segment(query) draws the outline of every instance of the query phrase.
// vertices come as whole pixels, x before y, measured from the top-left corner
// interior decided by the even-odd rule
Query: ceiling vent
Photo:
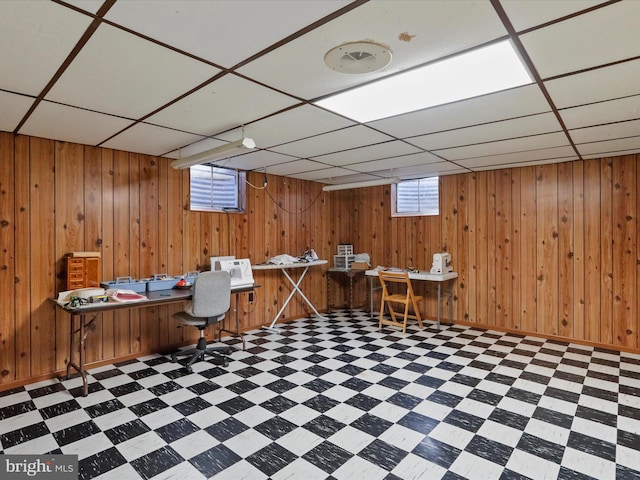
[[[392,56],[390,49],[378,43],[366,41],[346,43],[333,48],[326,53],[324,60],[328,67],[337,72],[351,74],[363,74],[373,72],[381,69],[385,67],[390,63]]]

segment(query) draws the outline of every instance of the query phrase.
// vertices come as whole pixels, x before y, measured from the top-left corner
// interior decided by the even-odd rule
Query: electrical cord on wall
[[[253,305],[253,308],[249,308],[245,311],[246,310],[242,310],[243,315],[245,315],[253,313],[256,309],[257,305],[258,289],[254,289],[252,293],[253,297],[252,301],[247,302],[249,306],[250,305]]]
[[[304,213],[313,207],[317,201],[324,192],[321,190],[318,194],[308,206],[302,210],[298,212],[294,212],[287,209],[281,206],[271,194],[267,189],[267,177],[265,173],[262,187],[258,187],[254,185],[245,179],[245,183],[251,187],[257,190],[264,190],[267,195],[276,206],[278,208],[289,214],[299,215]]]
[[[231,247],[231,233],[230,216],[230,212],[236,212],[239,210],[234,208],[233,209],[229,208],[224,208],[223,210],[226,214],[227,220],[227,224],[228,244],[228,249],[232,248]]]
[[[252,184],[252,183],[245,179],[245,183],[257,190],[265,190],[267,186],[267,178],[266,173],[264,176],[263,185],[262,187],[258,187]]]

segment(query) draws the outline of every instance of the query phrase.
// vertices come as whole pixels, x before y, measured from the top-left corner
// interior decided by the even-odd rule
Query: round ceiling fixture
[[[381,69],[385,67],[390,63],[392,55],[391,50],[386,46],[370,41],[357,41],[343,44],[333,48],[326,53],[324,59],[328,67],[340,73],[355,74],[361,74],[373,72]]]

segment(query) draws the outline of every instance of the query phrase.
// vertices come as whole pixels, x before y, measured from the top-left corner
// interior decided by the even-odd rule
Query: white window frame
[[[396,217],[419,216],[436,216],[440,214],[440,181],[439,177],[427,177],[418,179],[404,180],[397,184],[392,184],[391,193],[391,216]],[[417,189],[413,194],[414,198],[399,200],[398,194],[412,195],[404,188],[417,183]],[[405,204],[413,202],[415,209],[408,208]],[[433,191],[434,183],[436,187],[435,200]],[[415,191],[416,186],[412,186]]]
[[[190,167],[190,210],[195,211],[224,212],[244,213],[246,192],[245,183],[245,172],[233,169],[206,164]],[[226,194],[227,198],[219,195],[221,190],[230,190]],[[200,192],[193,191],[199,187]]]

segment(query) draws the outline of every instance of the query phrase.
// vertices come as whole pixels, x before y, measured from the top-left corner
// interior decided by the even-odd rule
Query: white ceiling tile
[[[562,130],[559,122],[553,113],[546,113],[496,122],[470,127],[411,138],[409,142],[427,150],[432,150],[502,140],[512,138],[551,132],[557,132]]]
[[[450,162],[440,162],[423,165],[419,165],[401,168],[392,170],[394,174],[404,179],[408,179],[428,177],[438,176],[442,175],[468,172],[468,169]],[[375,172],[379,174],[382,172]]]
[[[564,108],[628,96],[640,94],[640,59],[578,74],[547,81],[545,85],[551,96],[557,108]]]
[[[104,4],[104,0],[64,0],[69,4],[74,6],[77,8],[84,10],[93,14],[97,13],[100,7]]]
[[[561,163],[578,160],[578,157],[574,155],[574,156],[565,157],[561,158],[554,158],[530,161],[500,164],[491,164],[483,166],[474,167],[472,171],[485,171],[509,168],[518,168],[529,167],[539,165]]]
[[[17,126],[34,102],[33,98],[21,95],[18,95],[2,91],[0,91],[0,112],[3,112],[0,116],[0,131],[13,131]]]
[[[268,148],[296,140],[313,136],[354,125],[354,122],[311,105],[304,105],[244,126],[245,135],[254,139],[258,148]],[[236,140],[242,136],[242,129],[239,128],[218,137],[230,141]]]
[[[20,130],[21,134],[90,145],[97,145],[105,139],[131,124],[130,120],[81,109],[66,106],[50,102],[42,101]]]
[[[640,119],[640,95],[637,96],[566,109],[561,110],[560,114],[566,124],[567,128],[572,129],[606,123],[637,119]]]
[[[572,130],[570,132],[571,137],[576,144],[585,143],[592,141],[610,140],[628,137],[637,136],[640,131],[640,120],[629,121],[603,125],[594,127],[588,127]]]
[[[597,10],[524,34],[521,39],[540,76],[545,78],[626,59],[640,55],[640,43],[638,39],[638,25],[640,21],[640,9],[636,0],[618,2]]]
[[[297,100],[234,75],[226,75],[221,78],[145,120],[147,122],[188,131],[194,133],[205,135],[211,135],[240,126],[249,119],[255,120],[298,103]]]
[[[270,173],[270,167],[276,165],[283,163],[290,162],[297,159],[290,156],[263,150],[253,152],[232,157],[228,159],[216,162],[216,165],[231,168],[235,168],[249,171],[254,170],[258,170],[266,168],[268,173]]]
[[[606,141],[580,144],[576,146],[581,155],[588,157],[592,157],[595,155],[605,156],[612,155],[621,155],[640,151],[640,136],[631,137]]]
[[[516,29],[522,31],[523,44],[538,71],[559,76],[544,82],[555,107],[559,108],[569,132],[556,137],[547,136],[560,128],[544,95],[536,84],[435,107],[370,123],[371,129],[313,105],[315,97],[351,87],[484,44],[509,37],[491,2],[484,0],[378,0],[354,3],[350,0],[316,0],[308,3],[285,0],[140,0],[115,2],[85,45],[77,43],[104,4],[102,0],[43,1],[39,0],[0,1],[0,113],[0,128],[13,131],[47,83],[53,86],[46,99],[26,122],[20,133],[96,145],[129,126],[133,119],[142,122],[109,141],[106,146],[172,158],[184,157],[246,136],[256,140],[257,150],[220,161],[227,167],[312,178],[332,172],[331,182],[395,174],[407,178],[469,171],[461,165],[443,160],[445,154],[481,169],[524,164],[570,160],[577,155],[565,136],[570,134],[586,156],[640,152],[632,139],[640,126],[640,50],[636,26],[640,23],[640,0],[604,1],[499,0]],[[390,65],[375,74],[357,75],[337,73],[324,65],[324,55],[329,48],[354,40],[379,40],[394,51]],[[197,91],[193,89],[218,77],[217,63],[225,68],[243,65]],[[67,57],[71,64],[54,84],[55,74]],[[442,153],[410,153],[428,148]],[[76,45],[81,47],[75,57],[68,57]],[[250,60],[258,52],[269,52]]]
[[[400,138],[404,138],[501,120],[546,112],[552,110],[537,85],[530,85],[513,89],[419,111],[373,122],[368,125],[372,127]]]
[[[62,64],[91,22],[92,18],[51,2],[33,1],[0,1],[0,63],[2,70],[0,77],[0,88],[18,93],[39,95],[52,77]]]
[[[134,126],[101,145],[103,147],[133,152],[159,156],[171,150],[175,144],[185,144],[193,142],[201,138],[201,137],[187,133],[142,123]]]
[[[321,164],[310,160],[303,159],[301,160],[295,160],[290,162],[274,165],[268,168],[268,174],[289,176],[292,175],[326,168],[326,165]]]
[[[220,70],[141,39],[133,35],[107,25],[102,24],[46,97],[48,99],[132,118],[142,117],[217,74]]]
[[[316,179],[317,182],[328,184],[342,184],[360,182],[375,180],[380,180],[381,177],[386,178],[391,178],[393,175],[372,175],[364,173],[355,173],[351,172],[350,174],[337,177],[327,177]]]
[[[197,154],[229,143],[216,138],[209,138],[195,137],[195,140],[188,144],[187,144],[180,148],[173,150],[167,152],[164,156],[175,158],[182,158]],[[240,138],[234,138],[234,140],[238,140]]]
[[[595,159],[608,157],[613,156],[619,156],[634,155],[638,153],[639,148],[633,148],[629,150],[623,150],[607,151],[595,153],[587,154],[582,154],[582,158],[586,160],[587,159]]]
[[[353,174],[354,171],[338,167],[333,167],[331,168],[327,168],[311,171],[290,175],[291,177],[300,179],[304,180],[317,181],[334,178],[341,177]]]
[[[563,161],[576,159],[578,158],[571,146],[559,146],[558,147],[544,148],[533,150],[507,153],[498,155],[464,159],[455,161],[458,165],[471,169],[476,169],[480,167],[494,166],[497,168],[503,165],[511,165],[536,161],[548,160]]]
[[[439,150],[434,152],[446,159],[458,161],[463,159],[490,156],[494,156],[504,154],[524,152],[530,150],[538,150],[553,147],[564,146],[569,144],[567,137],[563,132],[560,132],[506,140],[479,144],[471,146],[457,147],[444,150]]]
[[[257,53],[269,46],[348,4],[346,0],[295,2],[288,0],[265,1],[259,0],[242,1],[228,0],[205,1],[165,0],[161,2],[154,0],[138,0],[134,1],[118,1],[106,15],[107,19],[167,44],[228,68]]]
[[[281,153],[303,157],[314,157],[332,152],[355,148],[374,143],[384,142],[390,140],[390,137],[363,126],[355,126],[301,140],[274,147],[271,150]]]
[[[388,159],[384,159],[352,164],[347,167],[362,172],[376,172],[384,170],[391,170],[400,169],[405,167],[418,166],[422,166],[434,163],[439,163],[443,161],[442,159],[428,152],[425,152]]]
[[[387,75],[423,63],[470,48],[505,35],[505,29],[489,2],[479,1],[451,2],[434,2],[396,0],[368,2],[243,67],[238,71],[269,85],[279,85],[281,89],[305,98],[314,98]],[[324,57],[328,50],[348,42],[365,40],[379,42],[392,50],[392,62],[383,70],[365,75],[352,75],[335,72],[324,65]]]
[[[421,152],[421,150],[402,141],[392,141],[330,154],[312,158],[315,160],[332,165],[341,166],[379,159],[387,159],[404,155]]]
[[[602,3],[604,1],[584,0],[558,1],[559,0],[501,0],[501,4],[506,12],[509,19],[516,30],[520,31],[587,9]]]

